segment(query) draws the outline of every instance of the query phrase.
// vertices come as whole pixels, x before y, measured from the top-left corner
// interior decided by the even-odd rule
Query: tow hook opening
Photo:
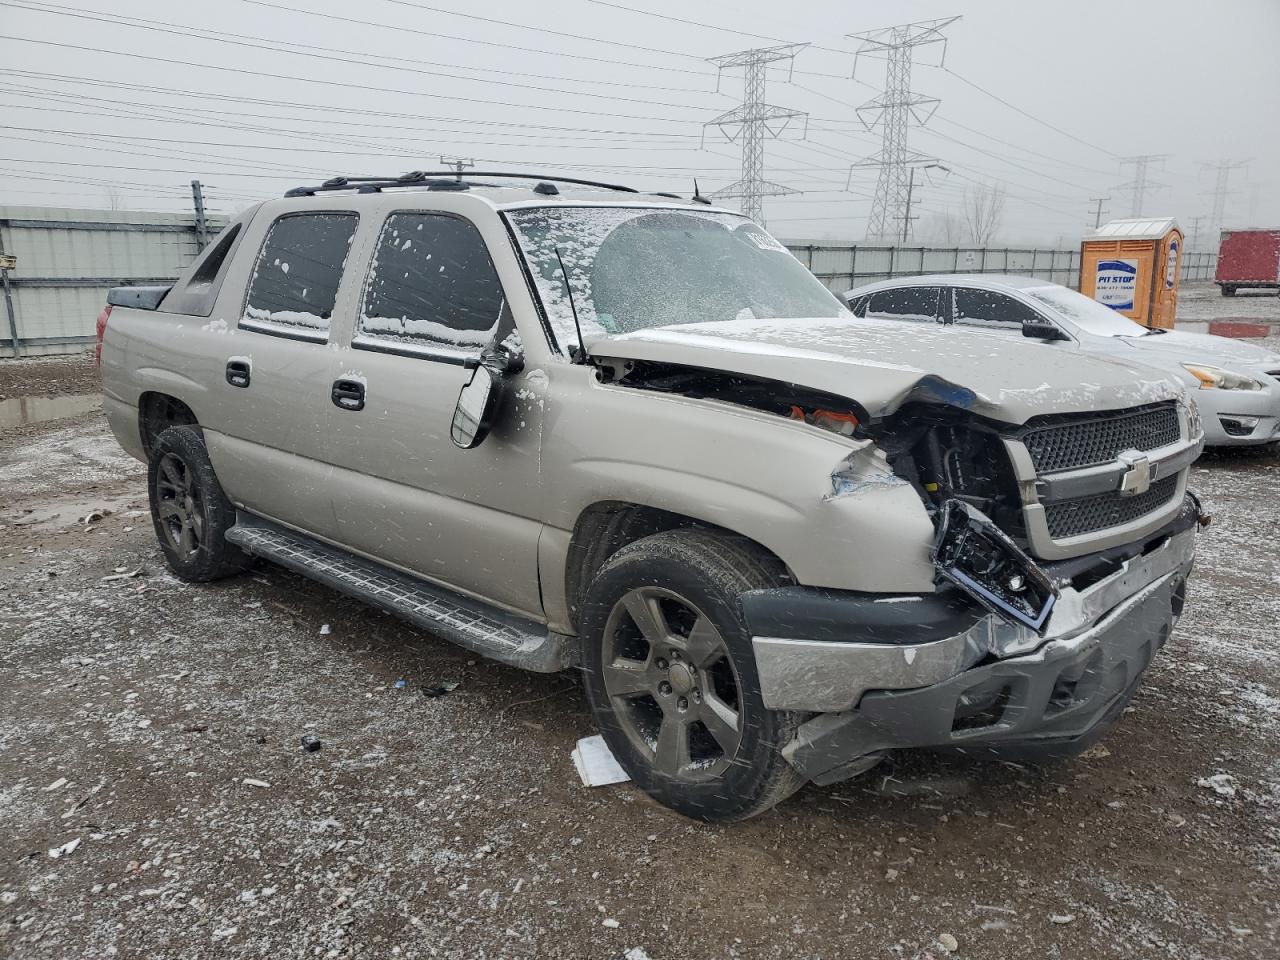
[[[1043,636],[1049,616],[1060,592],[1045,572],[992,522],[985,514],[963,501],[951,499],[942,505],[933,552],[933,560],[939,576],[964,590],[983,606],[1011,623],[1029,627]]]

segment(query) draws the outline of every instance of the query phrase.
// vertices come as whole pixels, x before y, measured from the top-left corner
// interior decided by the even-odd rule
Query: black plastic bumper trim
[[[743,608],[752,636],[801,640],[901,644],[917,644],[950,637],[968,630],[987,612],[956,589],[929,594],[884,594],[792,586],[748,592],[742,596]]]

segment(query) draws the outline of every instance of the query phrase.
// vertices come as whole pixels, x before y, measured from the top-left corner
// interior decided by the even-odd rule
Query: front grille
[[[1039,474],[1109,463],[1125,450],[1150,451],[1180,440],[1179,420],[1175,404],[1167,403],[1120,413],[1089,417],[1042,427],[1035,427],[1022,438]]]
[[[1049,533],[1053,539],[1063,539],[1093,533],[1135,521],[1167,504],[1176,494],[1178,476],[1174,475],[1157,481],[1144,493],[1125,497],[1111,492],[1045,505],[1045,515]]]

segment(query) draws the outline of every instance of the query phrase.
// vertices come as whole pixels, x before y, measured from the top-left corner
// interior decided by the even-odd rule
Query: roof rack
[[[284,197],[313,196],[318,193],[353,189],[358,192],[375,193],[385,188],[417,186],[425,186],[429,189],[444,190],[465,190],[474,184],[467,182],[476,177],[537,180],[547,183],[564,183],[636,194],[642,192],[632,187],[569,177],[503,172],[470,171],[463,177],[456,171],[414,171],[395,177],[335,177],[316,186],[295,187],[285,192]]]

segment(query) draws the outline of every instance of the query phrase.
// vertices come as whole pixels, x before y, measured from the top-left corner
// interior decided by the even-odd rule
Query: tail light
[[[104,334],[112,309],[112,305],[106,305],[96,319],[96,332],[95,365],[101,367],[101,356]]]

